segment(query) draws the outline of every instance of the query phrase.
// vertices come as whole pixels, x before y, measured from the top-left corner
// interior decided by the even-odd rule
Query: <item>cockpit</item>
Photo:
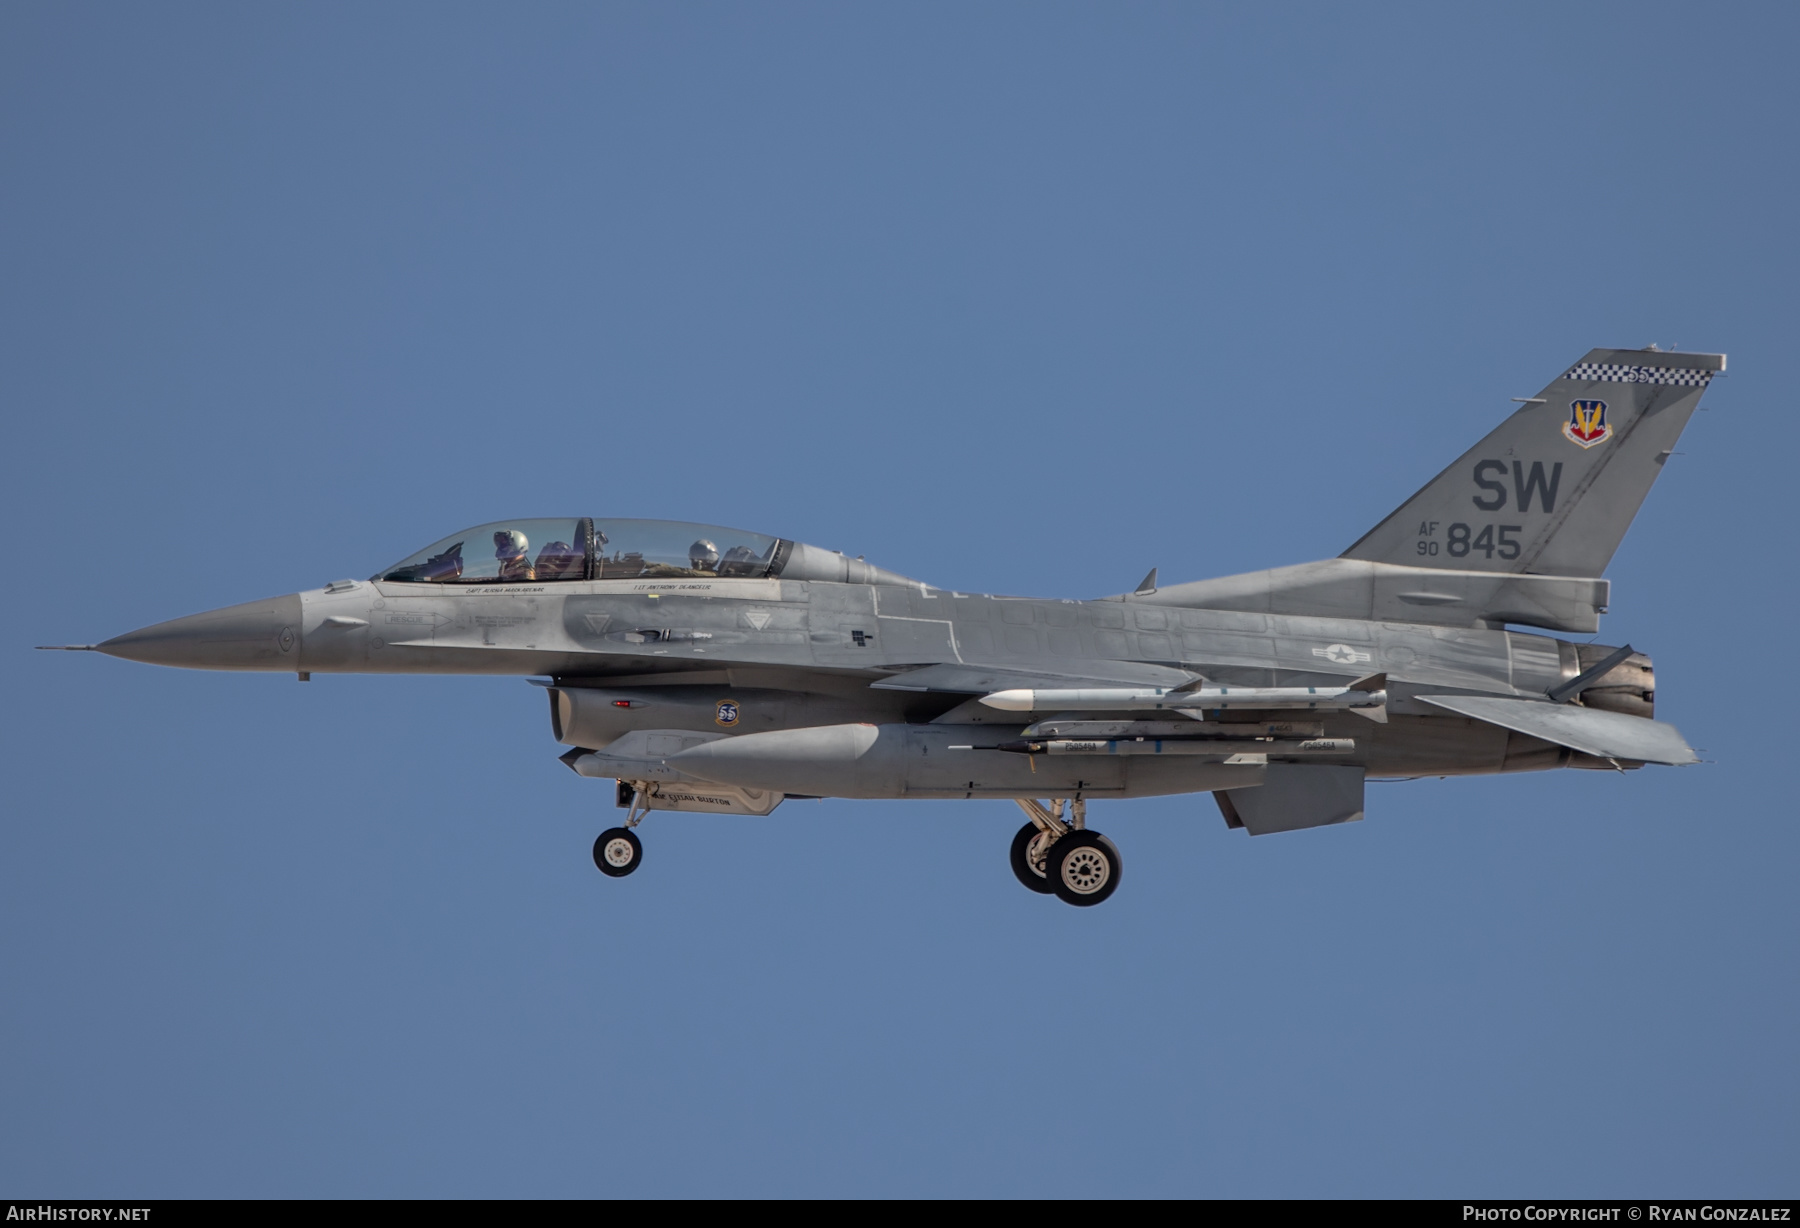
[[[715,526],[656,520],[598,520],[586,517],[573,519],[522,519],[478,526],[443,539],[371,577],[380,581],[449,584],[535,583],[602,579],[761,578],[782,575],[795,544],[784,539]]]

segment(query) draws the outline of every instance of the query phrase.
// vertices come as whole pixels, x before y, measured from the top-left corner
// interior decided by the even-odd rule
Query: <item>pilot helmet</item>
[[[714,570],[720,557],[716,544],[706,539],[698,539],[690,546],[689,555],[691,566],[698,570]]]
[[[495,532],[493,536],[496,557],[502,559],[516,558],[525,556],[529,547],[528,539],[518,530],[501,530]]]

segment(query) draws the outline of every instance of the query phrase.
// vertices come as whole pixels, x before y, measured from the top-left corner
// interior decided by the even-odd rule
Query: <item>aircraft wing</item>
[[[1182,670],[1143,663],[1090,660],[1065,660],[1052,670],[1007,666],[988,666],[958,663],[941,663],[908,670],[870,684],[876,689],[985,694],[1014,688],[1059,689],[1093,684],[1147,687],[1177,687],[1193,681],[1197,675]]]
[[[1529,699],[1459,695],[1420,695],[1416,698],[1453,712],[1553,742],[1597,757],[1684,766],[1701,761],[1673,725],[1645,718],[1571,705]]]

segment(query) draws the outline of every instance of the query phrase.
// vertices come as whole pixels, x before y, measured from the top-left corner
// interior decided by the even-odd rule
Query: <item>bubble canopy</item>
[[[447,584],[535,583],[602,579],[736,577],[757,578],[780,574],[793,544],[775,537],[715,526],[660,520],[571,518],[510,520],[477,526],[442,539],[372,577],[378,581]]]

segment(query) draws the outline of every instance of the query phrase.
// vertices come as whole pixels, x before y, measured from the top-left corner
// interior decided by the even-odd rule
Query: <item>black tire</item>
[[[1091,906],[1103,902],[1116,890],[1122,873],[1122,861],[1113,843],[1097,832],[1084,830],[1071,832],[1051,846],[1047,859],[1048,878],[1057,897],[1066,903],[1077,906]]]
[[[642,859],[642,846],[635,834],[627,828],[619,827],[606,830],[597,838],[593,847],[593,859],[596,866],[603,874],[615,878],[627,876],[638,868]]]
[[[1012,841],[1010,856],[1012,871],[1021,884],[1035,893],[1052,894],[1053,888],[1046,876],[1036,872],[1029,863],[1028,846],[1040,832],[1035,824],[1027,823],[1015,836]]]

